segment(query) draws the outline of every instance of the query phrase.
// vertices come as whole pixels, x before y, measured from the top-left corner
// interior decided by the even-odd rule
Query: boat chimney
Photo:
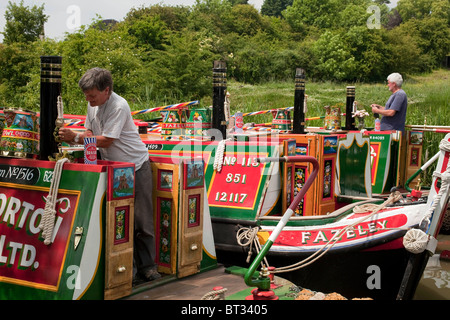
[[[226,62],[216,60],[213,64],[213,103],[212,124],[212,128],[220,131],[222,135],[223,139],[226,139],[226,128],[227,128],[225,116],[225,110],[224,106],[226,95],[227,86],[226,71]]]
[[[345,115],[346,120],[346,124],[345,129],[348,130],[356,130],[355,122],[355,118],[352,117],[352,112],[357,110],[353,110],[353,106],[355,99],[355,86],[347,86],[346,109],[346,117]]]
[[[57,99],[60,94],[61,96],[61,75],[62,57],[58,56],[41,56],[41,80],[40,103],[40,160],[48,160],[48,157],[58,153],[58,145],[54,138],[55,123],[57,116]]]
[[[305,133],[305,110],[304,106],[305,100],[305,73],[304,69],[297,68],[295,78],[295,89],[294,104],[293,127],[293,134],[301,134]]]

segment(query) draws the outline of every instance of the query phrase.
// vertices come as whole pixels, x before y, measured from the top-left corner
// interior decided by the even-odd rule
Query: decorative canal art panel
[[[173,172],[169,170],[158,170],[158,181],[157,179],[158,184],[158,188],[161,190],[170,191],[172,190],[173,178]]]
[[[189,195],[188,198],[188,228],[196,227],[200,225],[200,217],[201,219],[200,212],[201,205],[200,198],[200,194],[196,194],[192,195]]]
[[[109,190],[110,195],[107,200],[125,199],[134,197],[134,188],[135,170],[134,166],[118,166],[109,168],[109,177],[110,181],[109,185],[110,191]]]
[[[372,186],[374,186],[377,178],[378,167],[380,160],[380,158],[381,142],[371,142],[371,146],[370,144],[371,150],[371,176]]]
[[[172,163],[178,158],[204,160],[203,177],[204,185],[207,191],[207,198],[211,217],[231,217],[255,220],[261,209],[261,199],[267,199],[266,194],[267,184],[273,164],[260,164],[256,162],[256,158],[270,157],[278,154],[278,143],[268,142],[261,143],[245,142],[227,142],[223,157],[222,168],[220,172],[214,170],[214,163],[218,142],[212,141],[163,141],[153,141],[144,139],[149,151],[150,161],[156,163]],[[182,187],[186,189],[195,188],[195,181],[185,172],[186,178]],[[194,167],[183,169],[191,173]],[[269,208],[274,208],[278,204],[272,204]],[[200,170],[196,172],[200,175]]]
[[[212,176],[208,192],[208,202],[210,207],[221,207],[231,209],[250,210],[254,210],[259,201],[257,195],[260,189],[263,178],[263,174],[266,164],[258,163],[256,159],[260,154],[243,152],[241,153],[229,153],[225,154],[222,169],[220,172],[215,171]]]
[[[114,226],[115,233],[114,240],[115,245],[128,242],[129,240],[129,222],[130,210],[130,206],[123,206],[114,208],[115,223]]]
[[[295,167],[293,181],[293,196],[295,199],[295,196],[299,193],[303,186],[307,178],[307,167],[305,166],[300,166],[296,165]],[[294,211],[294,215],[297,216],[303,216],[304,212],[305,203],[305,199],[302,199],[297,207]]]
[[[153,191],[155,226],[157,246],[156,261],[160,273],[175,275],[179,278],[199,272],[202,259],[203,247],[202,243],[204,202],[204,163],[202,158],[172,158],[173,163],[159,162],[155,158],[151,162],[153,174],[154,187]]]
[[[68,248],[71,237],[71,232],[80,194],[80,191],[59,190],[58,198],[56,202],[56,221],[53,236],[53,244],[45,245],[39,227],[44,211],[48,191],[43,188],[35,187],[27,187],[16,185],[0,186],[0,282],[15,284],[51,291],[57,291],[60,284],[59,282]]]
[[[200,160],[189,161],[184,164],[184,175],[185,173],[184,182],[184,189],[203,188],[204,186],[204,161],[200,159]]]
[[[322,199],[329,199],[332,197],[333,193],[333,187],[334,177],[333,173],[334,163],[334,159],[325,159],[324,162],[323,182]]]
[[[166,267],[171,269],[173,264],[172,247],[174,245],[172,242],[173,235],[172,235],[174,222],[172,217],[173,203],[172,199],[166,198],[157,198],[157,207],[160,208],[157,219],[156,225],[159,226],[157,233],[157,239],[159,239],[159,242],[157,246],[157,261],[159,265]]]

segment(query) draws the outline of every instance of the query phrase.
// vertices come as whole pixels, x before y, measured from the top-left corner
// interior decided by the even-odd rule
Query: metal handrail
[[[267,162],[310,162],[313,166],[313,170],[300,191],[295,197],[289,207],[284,214],[269,238],[247,271],[244,277],[245,283],[249,286],[254,287],[258,287],[259,290],[270,290],[270,278],[264,275],[260,276],[258,279],[254,279],[253,276],[257,268],[279,235],[281,231],[285,226],[294,212],[300,202],[312,184],[318,173],[319,169],[319,164],[316,158],[309,156],[286,156],[279,158],[272,157],[266,158],[258,158],[257,161],[262,163]]]
[[[409,184],[419,175],[425,170],[439,158],[440,152],[440,151],[437,153],[429,160],[418,170],[405,182],[405,189],[409,192],[413,191],[411,190],[413,189],[409,187]]]

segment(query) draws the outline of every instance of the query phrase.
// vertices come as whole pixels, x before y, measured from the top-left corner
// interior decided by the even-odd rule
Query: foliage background
[[[448,0],[399,0],[396,8],[390,9],[385,0],[266,0],[260,12],[244,0],[198,0],[192,7],[155,5],[130,9],[124,20],[113,25],[104,25],[101,17],[74,33],[66,34],[62,42],[40,36],[47,18],[44,7],[27,7],[9,2],[5,16],[7,23],[4,32],[4,43],[0,44],[0,106],[19,107],[39,111],[40,55],[59,55],[63,57],[63,97],[67,113],[85,114],[85,100],[76,83],[86,69],[96,66],[111,69],[115,81],[115,90],[128,99],[133,110],[199,99],[205,106],[211,102],[211,73],[213,59],[227,61],[227,74],[229,81],[245,85],[292,82],[297,67],[305,68],[308,82],[327,82],[344,84],[384,82],[390,72],[400,72],[407,79],[439,68],[450,51],[449,29],[450,5]],[[369,28],[374,11],[369,10],[375,4],[380,12],[380,28]]]

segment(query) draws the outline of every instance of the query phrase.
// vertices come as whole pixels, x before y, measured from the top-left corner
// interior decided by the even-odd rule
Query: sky
[[[65,32],[74,32],[82,25],[89,25],[98,15],[105,19],[114,19],[121,22],[132,7],[150,6],[156,4],[160,4],[172,6],[178,5],[191,6],[195,4],[195,0],[46,0],[24,0],[24,5],[30,7],[44,5],[44,13],[50,17],[44,27],[46,37],[61,40],[63,39]],[[5,20],[5,13],[8,1],[20,3],[20,0],[1,0],[0,5],[0,32],[4,32]],[[259,11],[264,0],[249,0],[248,3],[255,6]],[[391,0],[391,6],[394,7],[398,0]],[[0,42],[3,42],[3,35],[0,33]]]

